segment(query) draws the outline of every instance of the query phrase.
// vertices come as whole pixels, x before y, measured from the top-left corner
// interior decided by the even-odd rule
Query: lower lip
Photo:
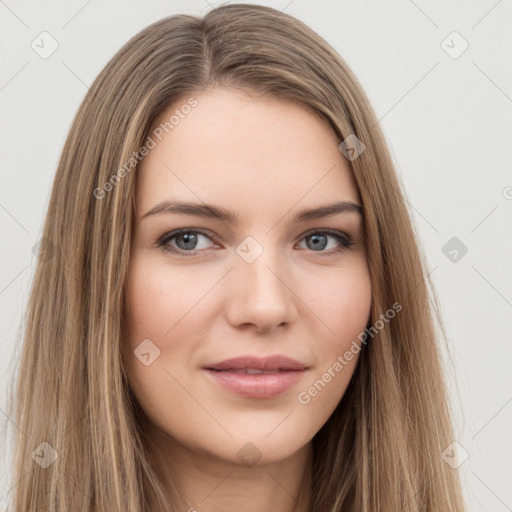
[[[219,371],[204,369],[205,373],[215,380],[218,384],[231,391],[240,395],[251,398],[271,398],[279,395],[292,387],[300,381],[306,370],[296,370],[282,371],[278,373],[268,374],[245,374],[226,371]]]

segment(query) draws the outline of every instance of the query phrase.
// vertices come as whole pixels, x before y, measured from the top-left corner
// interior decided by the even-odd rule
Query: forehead
[[[144,158],[137,169],[137,209],[141,213],[168,196],[179,197],[185,200],[201,201],[243,206],[248,215],[257,211],[292,208],[297,203],[303,206],[321,201],[350,200],[355,202],[359,200],[349,164],[338,150],[339,139],[326,121],[310,109],[296,102],[250,96],[237,89],[213,89],[200,94],[187,96],[167,108],[152,125],[149,134],[155,145]]]

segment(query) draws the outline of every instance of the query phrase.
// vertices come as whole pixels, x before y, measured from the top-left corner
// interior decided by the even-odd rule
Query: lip
[[[208,377],[227,390],[249,398],[271,398],[279,395],[297,384],[304,375],[307,369],[306,365],[294,359],[280,355],[263,358],[259,358],[252,356],[243,356],[204,366],[203,370]]]

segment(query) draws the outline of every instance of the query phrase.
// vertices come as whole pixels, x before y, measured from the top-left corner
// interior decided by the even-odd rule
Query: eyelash
[[[157,246],[162,248],[163,251],[167,253],[172,253],[180,257],[185,257],[194,256],[199,252],[203,252],[203,249],[196,251],[185,251],[177,249],[168,245],[168,242],[182,234],[200,234],[217,243],[215,239],[207,233],[198,229],[183,228],[178,230],[172,231],[165,234],[157,240]],[[343,246],[329,251],[318,251],[318,253],[320,255],[331,255],[335,253],[340,253],[349,248],[354,244],[354,241],[347,235],[336,231],[324,229],[326,230],[313,230],[308,232],[303,235],[300,241],[315,234],[328,235],[334,238]],[[315,253],[316,251],[310,251]]]

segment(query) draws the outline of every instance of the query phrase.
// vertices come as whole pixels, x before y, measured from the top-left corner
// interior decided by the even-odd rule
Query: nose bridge
[[[271,244],[271,236],[267,236],[264,240],[259,236],[260,241],[256,240],[253,236],[249,236],[237,246],[236,251],[238,258],[236,265],[238,277],[247,285],[250,285],[254,291],[266,293],[272,295],[276,293],[280,294],[284,294],[283,286],[284,288],[283,277],[279,275],[285,267],[283,265],[283,255],[279,253],[279,249]]]
[[[290,276],[284,264],[284,255],[280,254],[278,248],[271,245],[271,235],[260,242],[251,236],[249,236],[236,247],[235,270],[233,276],[235,283],[231,290],[232,302],[230,307],[231,319],[234,323],[249,323],[258,324],[261,329],[267,329],[274,325],[278,325],[284,322],[291,322],[296,316],[296,309],[291,289]]]

